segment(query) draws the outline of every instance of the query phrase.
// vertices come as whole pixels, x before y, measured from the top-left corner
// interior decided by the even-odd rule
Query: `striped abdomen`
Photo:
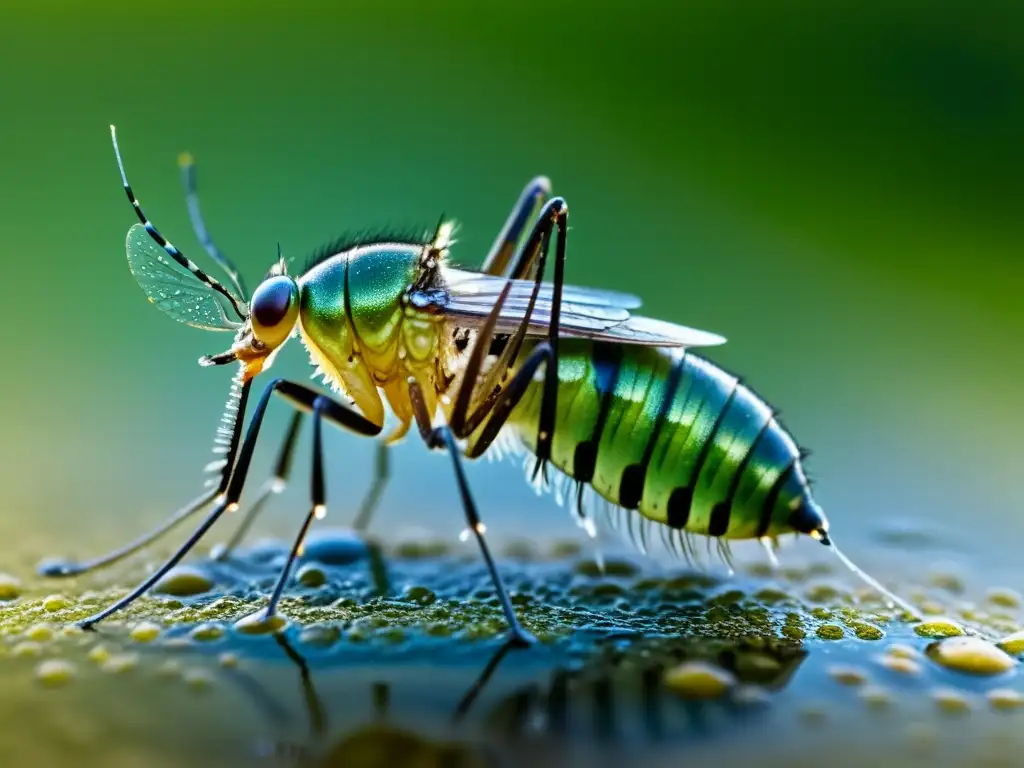
[[[694,533],[740,539],[821,530],[827,527],[822,513],[812,499],[796,443],[774,418],[771,408],[734,377],[693,354],[676,349],[611,344],[572,339],[560,341],[558,406],[551,461],[557,468],[580,483],[589,483],[600,496],[626,509],[635,509],[651,520]],[[542,386],[536,379],[512,414],[508,427],[516,430],[528,449],[535,449]]]

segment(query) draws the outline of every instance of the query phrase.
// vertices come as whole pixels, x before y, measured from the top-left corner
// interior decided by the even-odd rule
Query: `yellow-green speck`
[[[1005,637],[996,644],[1007,653],[1013,655],[1018,655],[1024,652],[1024,631],[1019,631]]]
[[[97,644],[88,652],[88,658],[92,661],[98,664],[103,664],[109,659],[111,655],[108,649],[102,644]]]
[[[719,667],[704,662],[690,661],[678,665],[667,670],[664,676],[665,685],[675,694],[686,699],[715,699],[724,696],[735,684],[735,679],[731,673]]]
[[[940,570],[932,573],[929,579],[932,585],[953,593],[959,593],[963,592],[965,585],[963,578],[959,575],[951,571]]]
[[[986,597],[989,602],[995,605],[1006,608],[1019,608],[1023,602],[1020,593],[1008,588],[991,588],[986,593]]]
[[[300,633],[298,639],[301,644],[319,647],[327,647],[337,642],[341,637],[341,630],[336,626],[325,624],[318,624],[304,628]]]
[[[874,625],[863,622],[855,622],[850,625],[857,637],[862,640],[876,641],[884,638],[885,634],[883,630]]]
[[[123,674],[132,670],[137,666],[138,658],[135,654],[126,653],[124,654],[110,655],[106,660],[101,663],[101,669],[106,672],[114,674]]]
[[[287,619],[279,613],[268,617],[264,610],[259,610],[237,620],[233,625],[235,630],[245,634],[251,634],[255,635],[276,633],[285,628],[288,623]]]
[[[913,629],[917,634],[924,637],[937,638],[947,638],[965,635],[965,629],[958,623],[947,617],[936,617],[921,622]]]
[[[224,628],[221,624],[213,622],[204,622],[195,626],[190,633],[190,637],[195,640],[201,642],[208,642],[216,640],[220,638],[224,635]]]
[[[954,689],[948,688],[937,688],[932,693],[932,698],[936,705],[941,711],[952,714],[963,714],[969,712],[972,708],[972,702],[966,695]]]
[[[201,669],[188,669],[183,674],[183,681],[192,689],[198,691],[205,691],[213,684],[213,678],[207,670]]]
[[[22,587],[20,580],[11,574],[4,573],[0,573],[0,601],[8,601],[16,599],[21,595]]]
[[[25,630],[24,635],[26,639],[41,643],[47,642],[53,638],[53,630],[51,626],[46,624],[40,623],[32,626]]]
[[[221,667],[228,668],[238,668],[240,661],[238,655],[231,652],[223,652],[218,657],[218,661]]]
[[[865,704],[871,708],[878,709],[888,708],[893,702],[892,694],[886,689],[878,685],[865,685],[860,688],[858,695]]]
[[[76,667],[70,662],[63,659],[49,659],[40,663],[36,669],[36,677],[42,685],[53,688],[60,687],[68,684],[74,677],[76,673]]]
[[[922,656],[921,652],[916,648],[910,645],[903,643],[894,643],[887,648],[887,654],[894,657],[916,660],[920,660]]]
[[[13,647],[11,652],[13,656],[20,657],[37,657],[41,655],[42,650],[42,646],[37,642],[27,640],[18,643]]]
[[[819,638],[827,640],[838,640],[843,638],[845,633],[841,626],[834,624],[823,624],[817,628],[816,634]]]
[[[302,566],[296,574],[296,580],[301,584],[308,587],[320,587],[327,583],[327,576],[322,568],[312,563],[309,563]]]
[[[213,587],[213,581],[205,572],[197,568],[189,566],[178,566],[167,573],[153,588],[153,592],[175,596],[190,596],[207,592]]]
[[[888,670],[901,674],[911,676],[921,675],[922,667],[920,663],[914,659],[895,655],[889,653],[878,656],[878,662]]]
[[[1007,672],[1016,665],[1017,661],[992,643],[977,637],[951,637],[929,645],[927,652],[928,656],[937,663],[949,669],[977,675],[994,675]]]
[[[42,605],[43,609],[48,612],[56,612],[70,607],[71,603],[69,599],[65,596],[60,594],[52,594],[43,599]]]
[[[868,678],[867,673],[863,670],[857,667],[846,665],[832,665],[827,670],[828,674],[835,680],[840,683],[845,685],[858,686],[867,682]]]
[[[160,626],[152,622],[143,621],[133,627],[130,633],[131,639],[137,642],[144,643],[148,643],[153,641],[160,635],[162,630]]]
[[[1024,706],[1024,695],[1017,691],[1012,689],[1002,688],[990,689],[986,694],[986,698],[993,709],[1006,711],[1019,709]]]

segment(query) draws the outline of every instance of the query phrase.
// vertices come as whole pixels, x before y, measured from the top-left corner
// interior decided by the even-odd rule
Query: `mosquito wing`
[[[207,330],[235,331],[242,327],[240,323],[230,318],[216,291],[198,280],[189,272],[175,263],[160,246],[154,242],[142,224],[134,224],[129,231],[126,240],[127,255],[131,272],[151,303],[176,320],[190,326]]]
[[[562,336],[653,346],[684,347],[716,346],[725,343],[726,338],[710,332],[633,315],[628,311],[640,306],[640,300],[634,296],[614,291],[568,286],[563,286],[559,331]],[[445,272],[446,289],[422,300],[441,310],[448,317],[467,327],[478,327],[483,325],[507,283],[507,278],[447,268]],[[532,280],[513,280],[495,329],[496,333],[515,333],[525,316],[534,287]],[[528,336],[546,336],[551,317],[554,285],[543,282],[528,323]]]

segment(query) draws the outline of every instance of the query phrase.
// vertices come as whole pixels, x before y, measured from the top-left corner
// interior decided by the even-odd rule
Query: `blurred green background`
[[[547,173],[571,206],[570,280],[640,293],[648,314],[724,333],[730,343],[709,353],[779,408],[799,441],[815,453],[808,465],[839,542],[856,540],[885,525],[914,519],[994,551],[992,560],[1011,564],[1024,527],[1022,472],[1024,284],[1024,5],[827,3],[394,3],[17,3],[7,0],[0,12],[0,102],[2,299],[6,314],[2,394],[0,564],[9,567],[48,551],[92,553],[145,529],[197,491],[230,373],[198,368],[197,356],[225,349],[229,338],[179,326],[148,306],[126,267],[123,237],[134,219],[117,177],[107,126],[117,124],[130,180],[163,233],[199,262],[209,263],[191,234],[175,161],[182,149],[195,153],[207,222],[219,243],[255,284],[281,247],[300,264],[313,249],[349,228],[433,223],[443,211],[463,223],[455,259],[476,266],[524,182],[535,173]],[[398,451],[378,530],[425,528],[451,537],[463,526],[445,459],[410,440]],[[575,536],[573,524],[552,502],[536,503],[514,466],[482,463],[471,471],[489,527],[496,535]],[[336,524],[349,520],[367,484],[373,446],[340,433],[330,438],[330,507]],[[264,531],[289,532],[306,505],[306,442],[292,492],[264,522]],[[310,369],[296,343],[280,357],[276,369],[305,379]],[[264,443],[256,468],[267,466],[276,445]],[[268,426],[268,436],[282,428],[281,406]]]

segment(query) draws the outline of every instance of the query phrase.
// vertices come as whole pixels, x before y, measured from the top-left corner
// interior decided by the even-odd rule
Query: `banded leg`
[[[191,154],[186,152],[179,155],[179,162],[189,215],[194,232],[198,240],[210,256],[223,270],[228,276],[233,286],[243,300],[248,301],[249,295],[239,270],[223,253],[214,242],[207,229],[201,211],[197,189],[197,175],[195,161]]]
[[[337,425],[364,436],[377,436],[383,429],[347,406],[328,399],[309,387],[290,381],[279,379],[269,383],[261,396],[248,427],[225,493],[218,495],[213,509],[179,549],[160,567],[126,596],[107,608],[80,622],[82,629],[92,629],[96,624],[132,603],[155,584],[188,553],[224,512],[237,506],[249,468],[267,406],[272,395],[277,394],[303,410],[311,410],[320,398],[328,404],[321,407],[320,414]],[[242,387],[236,431],[240,429],[252,381],[246,381]]]

